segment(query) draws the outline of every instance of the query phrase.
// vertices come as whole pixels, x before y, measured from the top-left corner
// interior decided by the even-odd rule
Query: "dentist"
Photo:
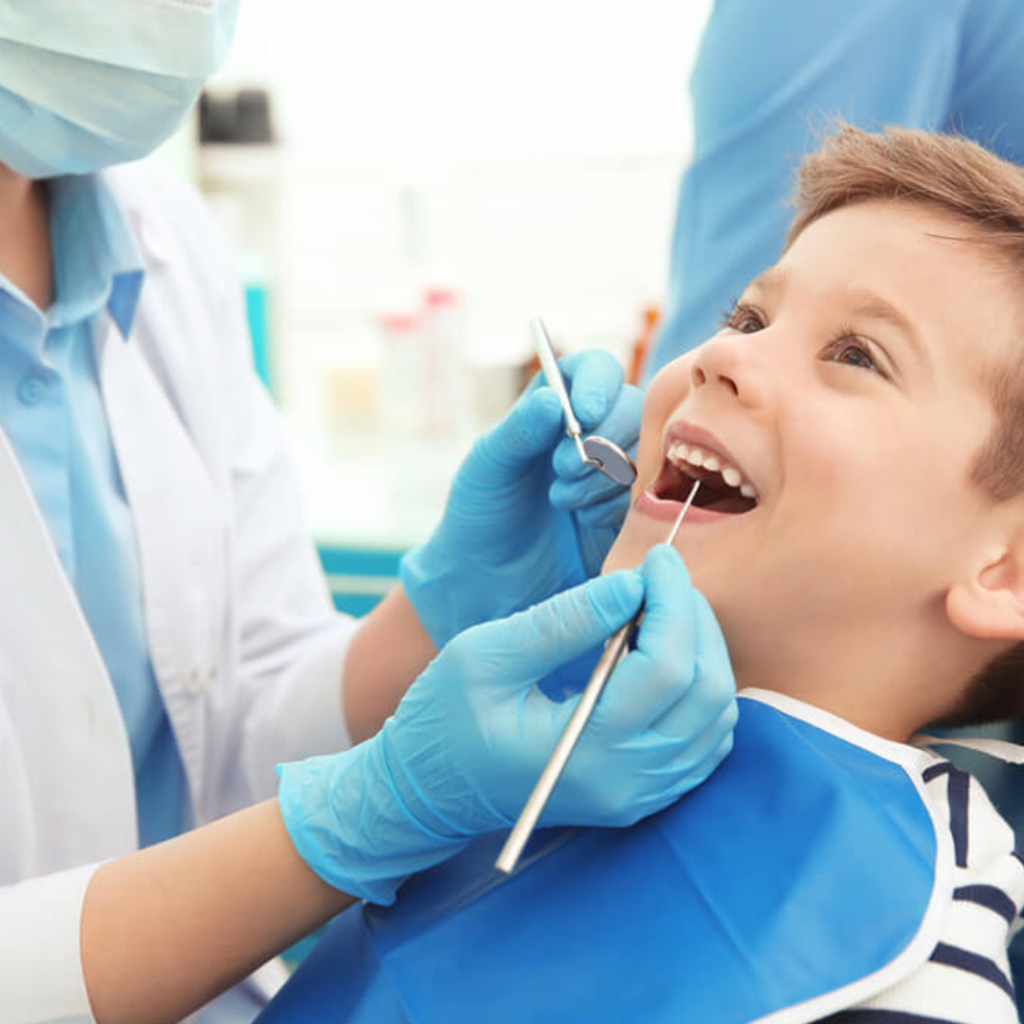
[[[335,614],[302,521],[296,480],[271,406],[252,373],[244,315],[230,264],[198,198],[180,184],[125,163],[147,154],[176,128],[230,45],[238,0],[0,0],[0,645],[0,1019],[7,1024],[172,1021],[205,1004],[196,1022],[248,1021],[260,1003],[239,981],[253,968],[358,897],[389,903],[405,876],[456,852],[471,836],[506,826],[520,806],[573,706],[546,698],[535,684],[599,643],[647,602],[637,648],[619,669],[548,811],[547,823],[623,824],[657,809],[702,780],[728,752],[735,713],[731,675],[719,633],[690,621],[689,582],[676,554],[662,549],[643,570],[593,580],[629,500],[581,470],[564,442],[556,396],[536,384],[465,459],[436,533],[402,563],[402,585],[360,624]],[[609,357],[594,353],[566,365],[580,422],[628,446],[636,439],[640,402]],[[680,634],[699,628],[701,659],[680,664]]]

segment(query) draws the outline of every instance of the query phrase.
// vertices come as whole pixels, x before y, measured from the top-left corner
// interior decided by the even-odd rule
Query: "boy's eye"
[[[827,352],[827,358],[831,361],[845,365],[866,369],[885,377],[886,375],[879,366],[871,352],[869,344],[844,332],[843,334],[832,342]]]
[[[872,351],[872,344],[857,336],[852,329],[844,326],[828,344],[825,351],[825,358],[829,361],[844,365],[871,371],[886,379],[890,376],[881,368]],[[765,329],[768,325],[767,318],[758,308],[740,301],[733,303],[732,308],[724,313],[719,324],[720,329],[732,330],[744,334],[753,334]]]
[[[729,329],[748,334],[762,330],[767,325],[762,313],[754,307],[740,302],[735,302],[730,310],[724,313],[719,323],[719,327],[723,329]]]

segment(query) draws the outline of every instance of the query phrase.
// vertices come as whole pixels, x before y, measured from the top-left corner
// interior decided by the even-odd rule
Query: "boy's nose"
[[[715,336],[695,351],[691,369],[692,385],[695,391],[700,389],[719,390],[739,400],[741,404],[754,407],[764,405],[767,398],[769,374],[766,367],[757,365],[764,361],[752,350],[760,340],[762,349],[765,340],[760,335],[756,340],[749,335],[735,334]]]

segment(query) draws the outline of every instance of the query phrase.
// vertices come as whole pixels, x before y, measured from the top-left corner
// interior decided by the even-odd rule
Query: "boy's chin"
[[[604,575],[615,571],[634,568],[642,564],[649,547],[644,547],[635,543],[629,543],[621,532],[607,554],[600,573]]]

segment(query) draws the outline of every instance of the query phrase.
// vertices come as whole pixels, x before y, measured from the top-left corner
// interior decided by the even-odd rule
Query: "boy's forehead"
[[[798,271],[824,277],[838,270],[845,276],[855,267],[859,284],[870,282],[894,288],[923,284],[937,274],[948,276],[969,271],[977,277],[990,277],[997,265],[993,247],[979,227],[941,208],[915,201],[873,200],[850,204],[828,213],[809,224],[792,242],[776,265],[766,274],[787,276]],[[907,263],[905,258],[911,252],[918,258],[912,263]]]

